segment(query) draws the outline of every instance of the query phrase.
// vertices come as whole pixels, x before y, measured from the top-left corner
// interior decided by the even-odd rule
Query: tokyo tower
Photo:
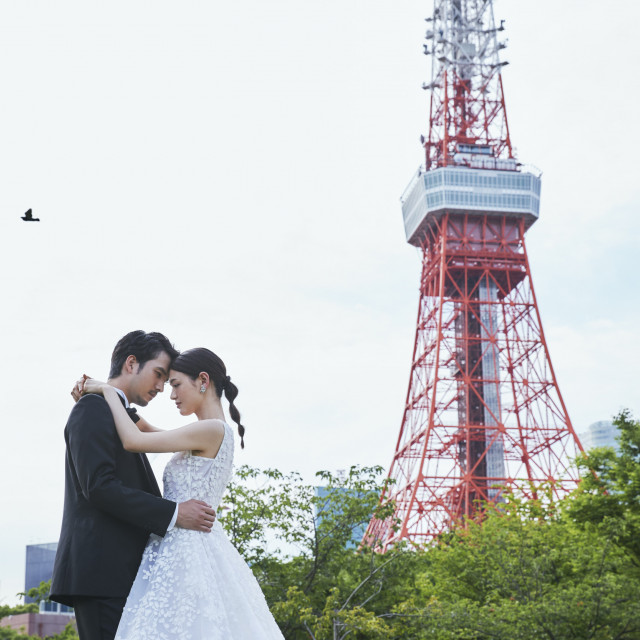
[[[571,461],[582,449],[572,426],[556,381],[542,327],[525,246],[525,232],[538,219],[541,182],[538,172],[526,169],[514,158],[505,106],[499,51],[506,46],[497,39],[505,26],[495,24],[492,0],[434,0],[434,13],[428,20],[424,53],[432,58],[432,80],[422,87],[430,92],[429,137],[421,138],[427,161],[414,176],[401,199],[407,241],[422,251],[419,307],[409,386],[399,435],[389,474],[390,484],[381,497],[382,504],[393,500],[398,527],[393,528],[393,519],[370,521],[364,540],[368,544],[378,543],[384,549],[402,538],[421,545],[446,530],[463,517],[477,517],[483,501],[499,502],[507,489],[535,498],[536,487],[547,482],[558,497],[575,487],[579,477]]]

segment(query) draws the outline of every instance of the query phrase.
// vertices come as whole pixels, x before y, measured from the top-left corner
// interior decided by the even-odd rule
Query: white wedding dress
[[[148,542],[135,580],[125,606],[115,640],[284,640],[282,635],[269,610],[260,587],[251,570],[228,539],[217,519],[210,534],[175,527],[162,538],[152,534]],[[181,452],[174,455],[164,470],[164,497],[179,503],[192,498],[205,501],[217,510],[231,474],[234,445],[233,430],[225,423],[223,442],[215,459],[194,456],[189,452]]]

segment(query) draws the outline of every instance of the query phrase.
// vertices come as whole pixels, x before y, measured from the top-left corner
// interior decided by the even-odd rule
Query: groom
[[[102,396],[90,394],[81,397],[71,412],[66,427],[65,498],[61,533],[54,565],[50,599],[74,607],[80,640],[113,640],[127,596],[134,580],[149,533],[163,536],[174,526],[205,532],[210,532],[216,513],[204,502],[193,500],[177,504],[162,497],[146,455],[125,451],[119,439],[110,409]],[[163,334],[134,331],[121,338],[113,351],[108,382],[119,390],[124,405],[129,409],[129,401],[143,407],[164,389],[172,360],[179,354]]]

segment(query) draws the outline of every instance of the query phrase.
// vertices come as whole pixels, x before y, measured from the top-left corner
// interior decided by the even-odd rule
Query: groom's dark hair
[[[177,357],[179,353],[170,342],[167,337],[158,332],[153,332],[147,333],[141,330],[137,330],[129,333],[122,337],[116,345],[112,354],[109,378],[116,378],[121,375],[123,366],[128,356],[133,355],[137,358],[141,370],[147,361],[152,360],[159,356],[162,352],[166,352],[172,361]]]

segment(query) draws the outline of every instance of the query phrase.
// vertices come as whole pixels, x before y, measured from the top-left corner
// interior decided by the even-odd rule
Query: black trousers
[[[74,602],[75,617],[80,640],[113,640],[115,636],[125,603],[127,598],[107,598],[83,597],[75,596]]]

